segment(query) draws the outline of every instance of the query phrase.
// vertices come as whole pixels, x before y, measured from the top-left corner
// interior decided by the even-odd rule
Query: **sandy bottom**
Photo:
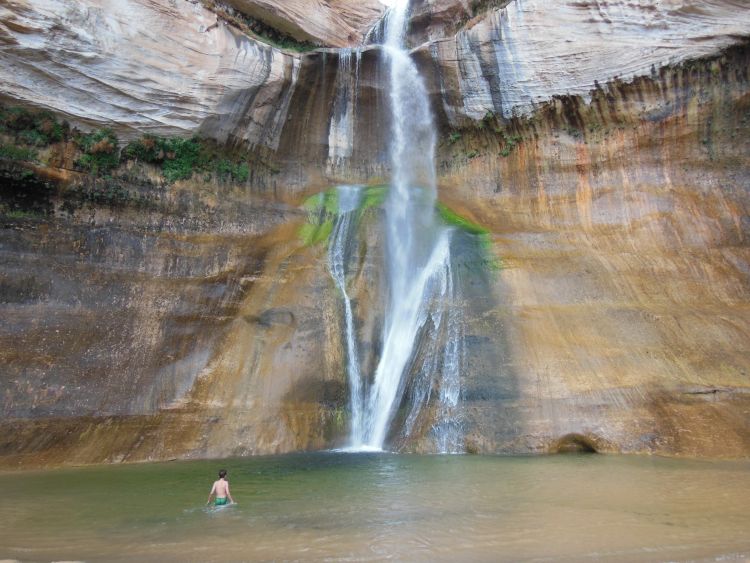
[[[162,463],[0,474],[0,558],[28,561],[75,560],[156,560],[165,561],[294,560],[523,561],[604,559],[617,561],[746,560],[750,550],[750,463],[700,462],[609,456],[501,457],[479,456],[398,456],[381,453],[333,453],[224,460]],[[226,466],[237,505],[218,509],[203,506],[216,470]]]

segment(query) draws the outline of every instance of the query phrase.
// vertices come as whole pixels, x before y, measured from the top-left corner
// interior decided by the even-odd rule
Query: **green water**
[[[0,559],[39,560],[247,560],[480,560],[594,559],[655,561],[724,558],[742,560],[750,551],[750,464],[601,456],[567,456],[516,458],[480,456],[410,456],[328,453],[228,460],[161,463],[0,474]],[[227,468],[237,506],[205,509],[206,497],[218,468]]]

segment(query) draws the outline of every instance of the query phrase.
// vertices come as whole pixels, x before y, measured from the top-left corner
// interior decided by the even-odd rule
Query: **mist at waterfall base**
[[[513,561],[537,559],[648,561],[693,560],[706,557],[739,560],[750,552],[750,470],[748,462],[704,462],[655,458],[587,455],[533,457],[431,456],[319,453],[213,461],[194,461],[19,472],[0,474],[0,559],[29,561],[72,560],[246,561],[251,560],[458,560]],[[218,467],[226,467],[237,506],[216,509],[203,506]]]
[[[416,66],[404,48],[404,33],[408,19],[408,0],[393,3],[385,17],[383,28],[383,57],[387,69],[391,131],[388,146],[391,165],[390,185],[384,207],[386,289],[381,353],[373,375],[362,373],[354,318],[356,314],[347,287],[347,265],[356,231],[361,188],[345,185],[338,189],[339,213],[329,244],[329,268],[344,301],[345,346],[350,398],[351,425],[349,451],[375,451],[384,448],[397,408],[406,407],[398,430],[408,439],[428,402],[435,406],[432,434],[434,451],[445,453],[462,451],[460,427],[456,420],[461,356],[460,320],[456,311],[456,282],[451,255],[453,230],[441,223],[436,212],[436,186],[434,163],[436,135],[426,90]],[[354,98],[344,89],[342,98]],[[341,68],[349,70],[348,61]],[[403,400],[408,388],[408,401]]]

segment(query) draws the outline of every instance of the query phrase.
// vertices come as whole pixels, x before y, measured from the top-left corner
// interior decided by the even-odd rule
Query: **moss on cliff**
[[[339,210],[338,191],[335,187],[308,197],[301,206],[307,213],[307,220],[299,229],[298,235],[303,245],[310,246],[327,242],[332,232]],[[437,203],[435,212],[444,223],[461,231],[464,235],[474,239],[477,243],[471,243],[477,250],[478,258],[469,261],[474,265],[494,271],[502,268],[502,261],[493,255],[490,230],[463,216],[442,203]],[[388,184],[378,184],[364,187],[359,204],[356,220],[360,221],[365,213],[372,209],[376,209],[382,206],[387,196]]]
[[[153,164],[159,168],[166,182],[170,183],[191,178],[195,174],[202,174],[206,182],[215,178],[223,182],[246,183],[250,175],[250,163],[242,156],[209,140],[193,137],[188,139],[180,138],[165,138],[152,135],[144,135],[143,137],[130,143],[123,151],[123,159]]]
[[[442,203],[437,203],[437,209],[438,215],[447,224],[460,230],[465,234],[474,236],[478,242],[479,259],[475,260],[481,267],[494,271],[498,270],[502,268],[502,260],[492,254],[492,248],[491,231],[468,218],[459,214]]]
[[[360,213],[362,213],[368,209],[378,207],[384,203],[387,193],[388,186],[384,184],[375,185],[366,187],[360,205]]]
[[[5,159],[21,161],[34,161],[37,157],[37,152],[32,149],[24,147],[20,147],[10,144],[0,144],[0,159]]]
[[[437,208],[440,216],[443,221],[448,224],[454,226],[463,230],[470,234],[481,236],[489,235],[490,231],[478,224],[460,215],[443,204],[439,202]]]
[[[146,134],[121,149],[117,135],[108,128],[96,129],[88,132],[72,129],[66,121],[62,121],[50,112],[29,110],[25,108],[0,104],[0,159],[31,162],[84,172],[96,176],[114,174],[130,161],[146,163],[158,167],[165,182],[170,183],[191,178],[196,173],[202,174],[207,181],[214,179],[226,182],[246,183],[251,175],[251,166],[256,165],[272,172],[276,170],[271,162],[250,162],[247,155],[238,149],[220,145],[211,140],[198,137],[185,138],[173,137],[169,138]],[[69,153],[73,158],[60,158],[61,153]]]
[[[311,196],[304,201],[302,206],[307,212],[307,222],[300,227],[299,234],[300,239],[304,245],[309,246],[327,241],[333,229],[335,219],[339,209],[338,190],[334,187]],[[387,187],[384,183],[364,187],[358,210],[357,221],[361,220],[362,216],[367,210],[380,207],[386,199]]]
[[[338,191],[334,188],[321,192],[310,197],[305,200],[302,206],[307,212],[307,222],[300,227],[299,236],[303,244],[307,246],[311,246],[322,242],[326,242],[332,231],[336,215],[338,211]]]

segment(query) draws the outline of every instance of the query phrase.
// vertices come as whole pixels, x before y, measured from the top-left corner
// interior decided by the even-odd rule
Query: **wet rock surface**
[[[555,451],[557,441],[567,434],[580,434],[602,442],[597,451],[654,452],[693,456],[747,457],[750,437],[748,359],[748,213],[750,205],[746,159],[748,152],[748,48],[746,44],[713,59],[664,70],[655,77],[612,83],[592,95],[590,104],[579,98],[561,98],[545,106],[529,120],[517,120],[510,129],[489,121],[479,128],[461,131],[458,141],[443,141],[441,196],[481,224],[493,226],[493,248],[504,264],[492,287],[496,305],[485,313],[489,338],[495,330],[507,340],[508,352],[494,374],[498,382],[512,372],[519,394],[494,401],[467,401],[468,415],[475,427],[469,438],[479,451]]]
[[[50,108],[82,124],[114,126],[125,139],[145,131],[202,135],[261,153],[274,163],[243,184],[221,185],[195,178],[163,188],[164,205],[147,211],[92,204],[65,211],[59,192],[24,195],[31,217],[3,216],[0,234],[1,465],[109,462],[281,452],[344,445],[348,428],[340,301],[326,267],[326,248],[300,241],[304,197],[337,182],[373,181],[387,174],[381,49],[368,46],[361,55],[324,49],[299,56],[259,44],[216,22],[216,16],[196,4],[131,1],[107,10],[95,3],[17,2],[0,9],[1,94],[29,105]],[[664,3],[648,8],[630,3],[536,2],[517,0],[502,8],[488,6],[453,33],[441,14],[472,13],[469,5],[445,2],[418,5],[414,28],[417,61],[428,85],[441,137],[437,163],[441,201],[491,232],[491,253],[501,262],[500,270],[468,276],[461,422],[467,452],[542,453],[586,446],[602,452],[653,453],[700,457],[750,456],[750,168],[750,97],[746,8],[742,2]],[[362,238],[376,242],[361,256],[353,284],[365,365],[378,355],[378,221],[376,213],[363,223]],[[420,421],[421,434],[396,444],[405,451],[429,451],[430,416]],[[34,166],[56,182],[68,182],[75,172],[51,164]],[[353,90],[357,101],[339,102]]]

